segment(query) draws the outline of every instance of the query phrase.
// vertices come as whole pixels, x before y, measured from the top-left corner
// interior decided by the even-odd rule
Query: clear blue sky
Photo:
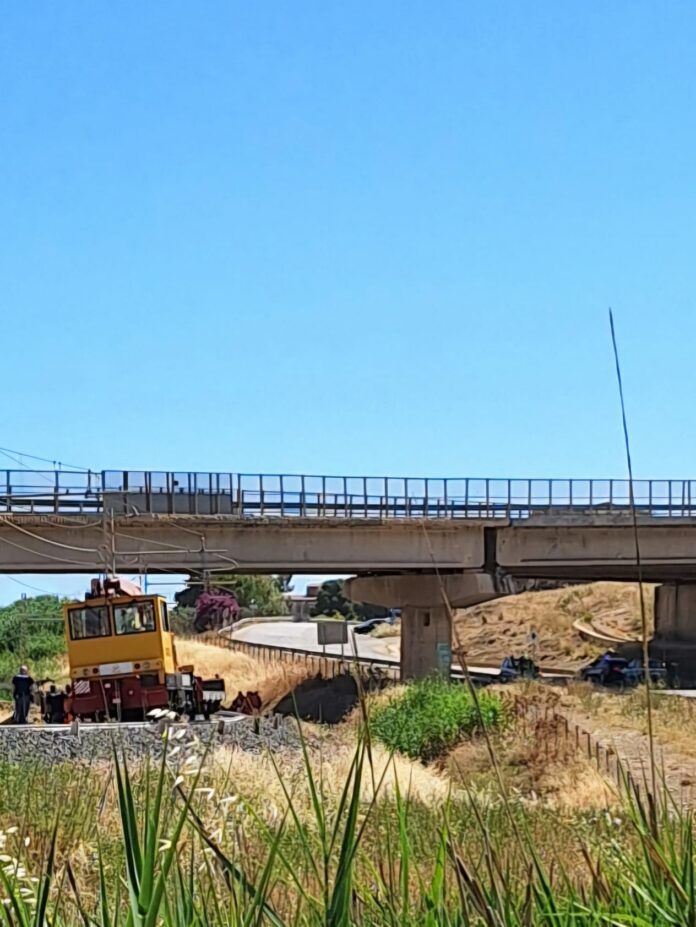
[[[696,13],[692,3],[468,2],[294,2],[37,3],[6,4],[0,25],[0,186],[2,335],[0,445],[93,467],[478,476],[621,476],[625,471],[606,312],[612,304],[617,315],[638,476],[694,476],[695,314],[694,219],[696,215]]]

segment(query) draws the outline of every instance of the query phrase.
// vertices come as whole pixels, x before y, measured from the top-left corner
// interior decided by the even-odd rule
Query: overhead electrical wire
[[[53,479],[41,471],[35,471],[21,462],[21,461],[14,457],[10,454],[0,449],[0,454],[1,454],[21,467],[24,471],[34,473],[39,478],[51,485],[53,484]]]
[[[84,568],[89,565],[83,560],[79,561],[65,557],[59,557],[44,553],[17,543],[1,536],[0,543],[4,543],[43,559],[65,564],[78,565]],[[101,553],[95,549],[94,553]]]
[[[70,470],[88,472],[96,472],[92,468],[66,463],[56,459],[51,459],[27,453],[9,448],[0,447],[0,453],[6,456],[10,459],[14,459],[19,465],[26,469],[32,469],[24,464],[21,460],[16,460],[17,457],[30,459],[45,463],[50,463],[54,467],[59,469],[66,467]]]
[[[76,552],[105,556],[105,545],[91,548],[69,545],[56,541],[51,540],[20,526],[0,515],[0,522],[41,543]],[[193,555],[200,552],[195,550],[179,547],[155,540],[151,540],[147,543],[166,545],[167,550],[150,549],[130,551],[112,551],[116,556],[122,558],[127,558],[132,561],[144,556],[159,556],[179,554]],[[230,563],[239,568],[239,563],[235,560],[215,551],[208,551],[210,555]],[[18,545],[13,545],[42,557],[54,560],[60,560],[60,558],[50,557],[40,551],[32,551],[28,548],[23,548]],[[141,539],[115,530],[112,534],[116,537],[120,536],[133,540],[141,540]],[[80,563],[80,561],[66,560],[71,563]],[[94,523],[88,527],[98,527]]]
[[[243,567],[238,560],[215,550],[211,551],[206,549],[206,535],[177,523],[177,528],[193,535],[201,542],[201,549],[193,550],[155,539],[149,539],[149,545],[156,545],[161,549],[150,549],[130,551],[107,550],[106,544],[95,547],[83,547],[64,543],[47,538],[15,523],[0,514],[0,522],[38,542],[69,551],[95,555],[106,562],[109,554],[131,564],[141,564],[141,572],[148,572],[141,560],[148,557],[182,554],[191,556],[201,552],[218,561],[230,564],[236,571]],[[87,524],[66,526],[74,530],[105,529],[112,538],[120,537],[133,541],[140,541],[144,539],[107,527],[103,519],[96,519]],[[65,557],[55,557],[41,551],[32,549],[3,538],[8,545],[47,560],[73,565],[87,566],[84,562]],[[177,575],[196,573],[201,576],[205,574],[227,572],[223,567],[199,569],[187,566],[179,570],[159,566],[157,570]]]
[[[43,537],[20,526],[0,515],[0,521],[6,524],[21,533],[49,545],[72,551],[88,553],[99,553],[98,548],[87,548],[69,545]]]
[[[17,584],[37,592],[48,595],[57,595],[57,594],[41,588],[34,586],[16,578],[10,575],[5,575],[4,579],[5,578]]]

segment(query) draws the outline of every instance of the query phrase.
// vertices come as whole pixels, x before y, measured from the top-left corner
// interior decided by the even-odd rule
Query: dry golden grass
[[[640,634],[640,610],[637,584],[600,582],[554,590],[530,592],[502,598],[466,609],[458,610],[455,616],[456,634],[471,661],[496,662],[509,653],[520,654],[527,650],[529,633],[533,627],[538,635],[537,657],[540,662],[578,668],[605,648],[585,641],[573,626],[575,621],[591,621],[595,628],[633,637]],[[652,615],[653,587],[647,587],[647,612]]]
[[[495,740],[496,756],[507,793],[511,796],[559,810],[574,811],[606,808],[617,800],[617,794],[614,788],[587,759],[577,754],[573,746],[565,740],[552,722],[540,721],[530,730],[526,730],[518,723],[513,730]],[[462,744],[453,751],[447,761],[447,769],[454,782],[465,785],[474,794],[489,792],[497,794],[499,788],[485,740],[477,739]]]
[[[293,663],[260,661],[246,655],[194,640],[179,640],[176,644],[178,662],[182,665],[192,664],[195,668],[196,673],[208,677],[218,676],[224,680],[228,699],[234,698],[238,692],[257,691],[261,697],[264,707],[270,707],[298,685],[313,675],[302,662]]]
[[[560,695],[559,702],[561,707],[588,721],[593,730],[608,733],[629,731],[647,735],[646,697],[645,688],[641,687],[622,693],[598,688],[585,683],[573,683]],[[656,741],[667,750],[684,757],[696,759],[696,707],[695,700],[664,694],[652,694],[653,726]]]
[[[384,623],[377,626],[370,634],[371,637],[377,639],[400,637],[400,626],[398,623],[392,624]]]
[[[234,748],[222,748],[215,752],[214,760],[219,769],[225,771],[227,792],[243,795],[247,799],[263,799],[278,808],[285,808],[284,785],[291,795],[296,809],[302,809],[309,819],[312,815],[311,798],[302,757],[285,755],[282,760],[282,784],[269,755],[253,755]],[[392,756],[378,744],[371,748],[372,768],[366,767],[362,783],[361,797],[366,803],[373,799],[376,785],[379,796],[393,799],[397,786],[402,795],[429,805],[438,806],[445,800],[450,788],[447,776],[436,770],[398,755]],[[319,745],[309,749],[309,757],[316,780],[322,782],[323,792],[331,802],[338,802],[344,784],[348,778],[355,751],[355,742],[331,734],[319,739]]]
[[[527,650],[529,633],[533,627],[538,635],[537,657],[545,664],[578,668],[606,649],[606,645],[585,640],[573,625],[579,620],[598,631],[633,639],[640,637],[640,608],[637,584],[599,582],[555,590],[528,592],[505,597],[455,612],[455,627],[457,636],[471,662],[496,663],[509,654],[521,654]],[[377,627],[369,636],[388,639],[387,654],[398,655],[399,624],[392,626],[384,624]],[[646,586],[646,608],[650,620],[648,633],[652,634],[652,622],[654,587]]]

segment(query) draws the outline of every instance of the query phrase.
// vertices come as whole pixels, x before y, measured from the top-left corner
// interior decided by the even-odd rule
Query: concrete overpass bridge
[[[403,608],[402,663],[404,675],[416,675],[449,663],[451,628],[445,596],[453,607],[462,607],[515,591],[525,579],[631,580],[637,575],[631,512],[631,488],[627,480],[513,479],[433,479],[224,474],[128,471],[0,471],[0,572],[208,572],[356,573],[348,588],[354,599]],[[652,480],[633,483],[645,580],[665,584],[657,598],[657,638],[665,644],[693,647],[696,668],[696,480]]]

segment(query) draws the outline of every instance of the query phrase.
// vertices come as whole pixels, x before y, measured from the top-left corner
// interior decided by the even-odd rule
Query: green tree
[[[36,674],[48,671],[50,667],[65,650],[65,641],[62,609],[63,601],[53,596],[43,595],[19,600],[0,608],[0,679],[5,679],[12,676],[20,663],[27,662]]]
[[[212,592],[225,592],[234,594],[241,608],[243,617],[253,614],[261,616],[274,616],[287,614],[287,607],[282,593],[287,586],[287,577],[252,574],[231,574],[229,575],[216,575],[210,586]],[[203,586],[199,583],[190,585],[174,596],[178,607],[194,608],[199,595],[203,592]]]
[[[177,635],[192,634],[194,633],[195,608],[179,604],[169,612],[171,630]]]
[[[314,617],[322,615],[332,616],[338,614],[349,620],[357,619],[362,620],[370,618],[386,618],[389,612],[388,608],[362,603],[356,603],[346,597],[343,593],[343,580],[328,580],[321,584],[317,597],[317,601],[310,613]]]

